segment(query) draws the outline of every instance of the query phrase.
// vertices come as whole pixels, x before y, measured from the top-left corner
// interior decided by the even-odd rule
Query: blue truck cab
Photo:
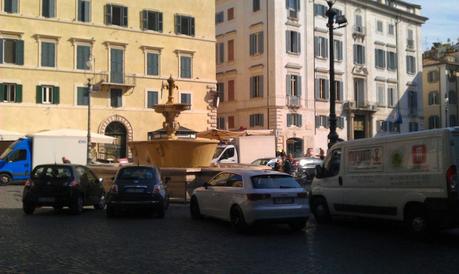
[[[24,137],[19,139],[10,145],[0,156],[0,184],[6,185],[12,182],[19,182],[26,181],[29,177],[31,172],[32,166],[32,138],[28,137]]]

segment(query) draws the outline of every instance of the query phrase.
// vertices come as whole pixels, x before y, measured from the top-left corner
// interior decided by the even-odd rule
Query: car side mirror
[[[203,187],[206,189],[208,189],[209,185],[208,182],[204,182]]]
[[[323,167],[320,165],[316,165],[315,169],[316,171],[316,177],[318,178],[322,178],[323,176]]]
[[[101,185],[103,183],[104,179],[102,178],[98,178],[98,181]]]
[[[165,185],[168,185],[171,180],[171,178],[169,177],[165,177],[164,182]]]

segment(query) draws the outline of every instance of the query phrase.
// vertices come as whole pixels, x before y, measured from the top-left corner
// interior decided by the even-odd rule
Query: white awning
[[[75,129],[55,129],[57,130],[53,130],[43,131],[32,134],[33,137],[35,135],[40,136],[69,136],[86,137],[87,135],[87,131],[83,130]],[[116,138],[109,136],[92,132],[91,133],[91,143],[99,143],[112,144]]]
[[[25,134],[17,132],[9,131],[0,129],[0,141],[14,141],[20,138],[21,137],[25,136]]]

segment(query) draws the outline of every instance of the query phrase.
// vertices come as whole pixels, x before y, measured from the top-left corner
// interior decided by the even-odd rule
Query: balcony
[[[344,110],[347,111],[365,111],[376,112],[378,109],[377,105],[373,104],[368,101],[364,100],[359,100],[357,101],[348,101],[344,102],[343,107]]]
[[[294,108],[300,108],[301,106],[301,97],[299,96],[287,96],[286,99],[286,103],[287,107]]]
[[[356,36],[363,36],[361,37],[365,36],[366,32],[366,28],[363,26],[358,25],[354,25],[352,29],[353,35]]]
[[[103,87],[112,88],[122,88],[126,91],[136,86],[136,75],[134,74],[111,73],[106,72],[102,72],[94,75],[94,83],[96,83]]]

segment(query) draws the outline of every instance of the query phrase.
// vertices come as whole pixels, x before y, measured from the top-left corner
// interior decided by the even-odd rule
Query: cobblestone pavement
[[[418,241],[410,238],[398,225],[356,220],[338,220],[331,225],[319,226],[312,219],[304,231],[292,234],[285,226],[266,226],[257,228],[255,233],[245,235],[235,234],[227,223],[213,220],[194,221],[190,219],[187,205],[171,205],[165,219],[149,219],[141,216],[107,219],[103,211],[97,211],[89,208],[80,216],[72,216],[65,211],[58,213],[49,208],[38,209],[33,216],[24,216],[21,207],[21,187],[17,186],[0,187],[0,273],[49,273],[457,273],[459,249],[459,232],[455,230],[442,233],[427,241]]]

